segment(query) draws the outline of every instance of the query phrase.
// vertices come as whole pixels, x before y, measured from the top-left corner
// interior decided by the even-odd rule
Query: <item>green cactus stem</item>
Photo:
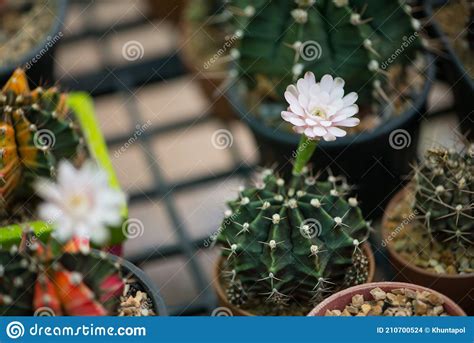
[[[12,203],[15,198],[31,194],[31,184],[37,176],[49,176],[54,174],[56,162],[61,159],[74,157],[82,146],[80,138],[72,121],[67,118],[65,102],[65,96],[54,88],[46,89],[38,88],[32,91],[29,90],[24,70],[17,69],[0,93],[0,213],[5,212]]]

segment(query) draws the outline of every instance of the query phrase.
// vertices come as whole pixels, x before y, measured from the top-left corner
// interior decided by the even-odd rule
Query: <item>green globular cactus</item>
[[[65,95],[60,93],[56,88],[44,89],[40,88],[30,91],[24,71],[17,69],[0,93],[0,212],[4,212],[18,196],[31,194],[31,183],[37,176],[49,176],[54,173],[56,162],[61,159],[74,157],[82,146],[82,142],[71,120],[67,118],[67,110],[65,102]]]
[[[348,89],[356,91],[359,95],[359,105],[370,106],[374,103],[374,97],[385,100],[386,94],[385,90],[389,87],[386,69],[392,64],[403,65],[411,64],[421,45],[417,31],[420,27],[419,22],[410,16],[411,8],[394,0],[247,0],[228,1],[227,10],[233,14],[232,27],[240,41],[233,55],[238,57],[236,70],[251,89],[256,89],[260,96],[282,102],[285,88],[308,70],[319,76],[326,74],[337,75],[345,80]]]
[[[283,312],[291,304],[303,304],[300,309],[307,310],[333,292],[355,284],[366,282],[368,277],[367,258],[364,254],[361,245],[368,238],[369,226],[362,216],[356,198],[346,198],[349,187],[341,177],[329,176],[327,181],[320,181],[305,170],[302,174],[295,174],[288,183],[278,177],[270,170],[265,170],[262,182],[255,187],[241,190],[238,199],[229,203],[230,210],[226,212],[218,240],[223,249],[223,279],[226,288],[228,300],[236,306],[251,307],[255,311],[257,306],[266,302]]]
[[[443,243],[455,242],[462,247],[468,248],[474,246],[474,144],[470,144],[461,153],[442,148],[431,149],[426,152],[426,162],[420,167],[415,169],[415,187],[416,191],[414,209],[420,212],[425,227],[431,238]]]
[[[119,264],[112,261],[107,254],[96,251],[82,252],[70,246],[67,251],[55,254],[53,245],[45,245],[30,233],[26,233],[20,246],[12,246],[9,251],[0,250],[0,316],[32,315],[47,316],[69,315],[74,316],[93,316],[116,315],[125,284]]]

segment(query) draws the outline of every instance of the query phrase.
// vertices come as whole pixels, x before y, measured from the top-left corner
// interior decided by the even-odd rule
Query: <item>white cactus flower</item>
[[[39,206],[39,217],[54,227],[54,234],[57,239],[64,242],[74,237],[88,238],[95,244],[102,245],[106,243],[109,237],[108,227],[120,225],[122,219],[121,210],[126,200],[125,196],[120,190],[112,189],[109,184],[107,174],[92,162],[87,162],[78,170],[69,161],[61,161],[59,165],[56,183],[46,179],[39,179],[35,184],[35,191],[46,201]]]
[[[307,72],[304,77],[298,80],[296,85],[289,85],[285,93],[285,98],[289,104],[288,110],[281,113],[283,119],[294,125],[294,130],[300,134],[304,134],[310,139],[317,139],[322,138],[327,141],[332,141],[339,137],[346,136],[346,132],[339,127],[352,127],[357,126],[361,121],[353,116],[358,113],[359,108],[355,103],[358,98],[357,93],[352,92],[344,96],[344,80],[338,77],[334,78],[329,75],[324,75],[320,82],[316,82],[315,75],[311,72]]]

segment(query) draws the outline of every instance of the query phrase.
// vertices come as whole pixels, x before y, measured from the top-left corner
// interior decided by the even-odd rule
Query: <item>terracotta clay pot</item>
[[[221,257],[216,264],[214,270],[214,279],[213,286],[216,292],[218,299],[219,306],[224,307],[232,311],[233,316],[254,316],[256,315],[250,312],[251,311],[244,310],[233,305],[228,301],[225,290],[220,282],[221,278],[221,267],[223,263],[223,258]],[[368,274],[368,278],[367,282],[372,282],[374,277],[375,271],[375,262],[373,253],[371,247],[367,242],[362,245],[362,250],[368,259],[368,263],[369,269]]]
[[[389,217],[394,213],[396,205],[410,197],[410,189],[404,188],[393,197],[386,209],[382,222],[382,235],[393,266],[396,272],[395,279],[397,281],[412,283],[429,287],[446,295],[455,301],[470,315],[474,315],[474,273],[470,274],[459,274],[455,275],[445,274],[436,274],[419,267],[403,258],[395,249],[392,242],[391,231],[388,226]],[[411,226],[409,224],[404,227],[404,230],[410,230]]]
[[[183,10],[186,0],[148,0],[148,8],[149,6],[151,16],[155,18],[168,20],[175,24],[176,24],[180,21]]]
[[[436,294],[444,299],[444,306],[447,313],[452,316],[466,316],[466,313],[452,300],[444,295],[437,292],[431,289],[413,284],[396,282],[377,282],[373,283],[368,283],[356,286],[346,289],[334,294],[323,301],[312,310],[307,316],[324,316],[327,310],[344,310],[345,306],[351,303],[352,297],[357,294],[363,295],[365,299],[371,299],[370,291],[377,287],[387,292],[393,290],[393,289],[406,288],[419,291],[428,291]]]
[[[204,68],[206,61],[201,60],[196,54],[190,41],[196,33],[190,22],[186,18],[182,18],[179,24],[181,47],[179,50],[180,57],[184,65],[189,72],[195,75],[204,94],[211,104],[211,113],[221,119],[226,120],[233,120],[237,119],[233,109],[225,95],[220,87],[225,79],[222,78],[212,77],[206,68]],[[183,12],[187,13],[186,6],[191,6],[191,3],[187,3]],[[207,44],[204,39],[200,44]],[[222,42],[222,47],[224,47],[225,42]]]

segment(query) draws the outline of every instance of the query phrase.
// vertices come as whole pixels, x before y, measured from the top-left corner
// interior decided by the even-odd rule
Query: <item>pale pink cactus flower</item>
[[[287,111],[282,111],[281,115],[284,120],[294,125],[295,132],[306,135],[310,140],[318,140],[322,138],[326,141],[332,141],[347,134],[342,128],[356,126],[360,123],[360,119],[353,117],[358,113],[359,109],[355,103],[358,98],[357,93],[352,92],[344,96],[344,80],[338,77],[334,78],[330,75],[324,75],[320,82],[316,82],[315,75],[311,72],[307,72],[303,78],[299,79],[295,85],[289,85],[286,90],[285,94],[285,98],[289,104]]]

